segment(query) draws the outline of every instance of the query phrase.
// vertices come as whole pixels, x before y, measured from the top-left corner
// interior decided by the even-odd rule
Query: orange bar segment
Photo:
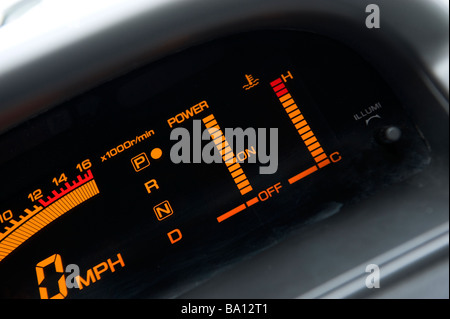
[[[301,121],[304,120],[303,114],[302,116],[301,114],[296,117],[292,119],[292,123],[295,125]],[[295,113],[294,111],[293,113]]]
[[[224,156],[230,152],[232,151],[231,147],[227,146],[229,147],[223,148],[225,149],[220,150],[221,155]]]
[[[288,107],[296,102],[291,98],[292,99],[290,99],[283,103],[282,104],[284,108]]]
[[[323,153],[318,156],[314,158],[316,162],[317,163],[318,163],[327,158],[327,155],[324,153]]]
[[[232,177],[235,178],[238,176],[239,176],[244,173],[242,169],[240,167],[239,169],[231,173]]]
[[[238,184],[243,181],[247,179],[246,178],[245,174],[242,174],[240,175],[235,178],[234,179],[235,183]]]
[[[306,125],[306,126],[298,130],[298,133],[301,135],[311,130],[312,129],[308,126],[310,125]]]
[[[302,135],[301,136],[304,141],[308,139],[314,135],[315,134],[311,131],[308,132]]]
[[[308,147],[309,151],[311,152],[316,149],[320,147],[320,144],[317,142],[313,144],[309,146]]]
[[[245,187],[249,185],[249,184],[248,180],[245,180],[240,183],[238,184],[237,185],[239,189],[243,189]]]
[[[311,153],[312,156],[315,157],[321,154],[322,153],[324,153],[324,151],[321,147],[319,148],[316,150],[315,150],[312,152]]]
[[[312,137],[304,141],[305,145],[308,146],[312,144],[313,143],[317,142],[317,138],[314,136],[312,136]]]
[[[286,108],[286,113],[288,113],[288,114],[296,110],[298,110],[298,108],[296,104],[291,105],[290,107]]]
[[[205,124],[206,127],[209,128],[214,127],[212,126],[217,125],[217,122],[214,118],[213,120],[206,123]]]
[[[203,122],[206,123],[207,123],[214,119],[214,115],[210,114],[212,115],[206,116],[208,117],[203,118]]]
[[[319,168],[322,168],[330,164],[331,163],[329,159],[327,159],[319,163],[318,164]]]
[[[307,124],[306,120],[304,120],[295,125],[296,128],[299,129],[307,125]]]
[[[235,171],[236,170],[240,168],[240,165],[237,163],[234,164],[228,167],[228,169],[230,173]]]
[[[259,199],[258,197],[254,197],[254,198],[246,202],[247,207],[249,207],[257,203],[258,201],[259,203]]]
[[[244,195],[252,191],[253,190],[251,186],[250,185],[240,190],[242,196],[243,195]]]
[[[310,168],[300,173],[293,177],[288,180],[290,184],[292,184],[298,181],[315,172],[319,169],[315,165]]]
[[[297,108],[298,109],[293,112],[289,113],[289,116],[291,119],[292,120],[296,117],[301,114],[299,109]]]
[[[243,204],[239,206],[218,217],[217,220],[219,223],[224,221],[225,220],[229,218],[246,209],[246,208],[245,204]]]
[[[285,95],[279,98],[280,102],[282,103],[291,98],[293,97],[289,94],[285,94]]]

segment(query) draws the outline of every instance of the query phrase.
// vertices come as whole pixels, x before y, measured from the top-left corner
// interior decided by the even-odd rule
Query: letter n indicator
[[[165,201],[155,206],[154,207],[153,209],[158,220],[160,221],[172,215],[173,214],[173,210],[168,200]]]

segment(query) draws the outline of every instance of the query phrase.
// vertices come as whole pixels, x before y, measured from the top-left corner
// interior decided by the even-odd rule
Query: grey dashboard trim
[[[448,74],[439,66],[448,65],[448,9],[441,8],[438,1],[420,0],[378,0],[382,15],[381,29],[370,30],[365,27],[366,6],[374,1],[362,0],[207,0],[124,1],[114,0],[109,8],[95,14],[86,9],[89,14],[75,21],[62,21],[57,19],[35,24],[32,31],[23,28],[20,19],[0,28],[0,132],[5,130],[38,113],[61,100],[80,92],[100,82],[145,63],[212,38],[231,33],[264,28],[295,28],[326,34],[344,42],[371,58],[379,66],[392,71],[389,59],[395,60],[394,51],[404,58],[408,57],[411,61],[403,61],[421,72],[420,78],[429,80],[448,101]],[[16,35],[11,40],[10,34]]]
[[[366,294],[369,291],[365,284],[366,279],[370,273],[365,272],[367,265],[377,265],[380,270],[380,276],[383,282],[391,277],[397,276],[413,265],[429,258],[438,253],[443,253],[448,250],[449,240],[449,223],[445,223],[399,246],[392,249],[385,253],[365,262],[358,266],[298,297],[300,299],[310,299],[314,298],[333,299],[351,298],[355,296]]]

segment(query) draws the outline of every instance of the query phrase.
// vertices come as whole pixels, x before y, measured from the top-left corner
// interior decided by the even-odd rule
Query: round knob
[[[378,135],[379,139],[380,142],[388,144],[393,143],[399,141],[402,135],[402,133],[401,129],[395,126],[389,126],[384,128],[380,131]]]

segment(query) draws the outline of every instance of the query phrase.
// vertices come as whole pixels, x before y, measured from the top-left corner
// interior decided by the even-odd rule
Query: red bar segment
[[[274,91],[277,92],[285,88],[286,88],[284,84],[285,83],[281,83],[281,84],[273,88]]]
[[[278,78],[278,79],[272,82],[271,81],[271,86],[274,87],[282,83],[282,79],[280,78]]]
[[[279,97],[280,97],[286,94],[288,94],[288,90],[286,89],[284,89],[280,91],[275,94]]]

